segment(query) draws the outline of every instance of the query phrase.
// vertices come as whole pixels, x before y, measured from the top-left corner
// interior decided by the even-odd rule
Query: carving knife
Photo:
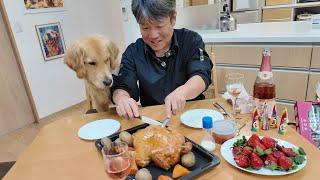
[[[162,123],[156,120],[146,116],[142,116],[142,115],[138,117],[142,122],[152,125],[155,125],[162,126]]]

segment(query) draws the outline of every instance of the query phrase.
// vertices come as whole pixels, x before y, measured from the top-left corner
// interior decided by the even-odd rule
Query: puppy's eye
[[[96,65],[96,62],[89,62],[88,64],[92,65]]]

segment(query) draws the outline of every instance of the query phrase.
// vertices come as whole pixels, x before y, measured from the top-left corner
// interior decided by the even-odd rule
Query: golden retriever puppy
[[[113,84],[112,71],[118,68],[119,64],[118,58],[117,58],[119,51],[118,47],[114,43],[103,36],[97,35],[92,35],[84,38],[71,44],[67,50],[64,61],[68,66],[76,72],[78,78],[84,79],[87,89],[89,95],[93,101],[93,105],[94,105],[98,112],[104,112],[109,110],[109,106],[111,102],[110,88]]]

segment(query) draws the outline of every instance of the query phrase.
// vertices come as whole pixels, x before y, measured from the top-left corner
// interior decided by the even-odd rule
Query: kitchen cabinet
[[[191,4],[192,6],[203,5],[207,5],[210,0],[191,0]]]
[[[306,93],[308,81],[308,72],[299,72],[280,70],[273,70],[276,87],[277,98],[283,100],[287,100],[291,101],[298,100],[304,100]],[[224,79],[225,75],[232,72],[236,72],[244,74],[245,78],[244,85],[249,94],[253,95],[253,88],[254,82],[258,73],[258,68],[231,67],[218,66],[217,70],[218,80],[218,84],[219,92],[223,92],[226,91]]]
[[[296,1],[294,0],[266,0],[266,6],[272,6],[277,5],[290,4]]]
[[[286,9],[264,9],[262,15],[262,21],[265,22],[270,22],[287,21],[291,21],[293,18],[293,9],[288,9],[284,8]]]
[[[320,72],[311,72],[309,77],[308,88],[307,92],[307,96],[306,100],[312,101],[315,100],[316,90],[316,86],[317,82],[320,82]]]
[[[262,52],[264,47],[238,46],[228,45],[224,46],[222,45],[220,46],[213,46],[213,50],[216,54],[217,63],[224,64],[229,64],[252,65],[256,65],[256,66],[260,65],[262,56]],[[271,53],[272,62],[273,67],[298,67],[309,68],[312,51],[312,45],[308,46],[286,46],[288,47],[282,46],[277,46],[271,47],[272,55]],[[319,60],[319,68],[320,66],[320,58]],[[320,52],[320,47],[319,50]]]
[[[244,74],[246,80],[245,87],[250,94],[252,94],[254,81],[255,81],[261,61],[262,55],[262,51],[264,47],[270,47],[271,51],[271,58],[278,99],[292,103],[297,100],[314,100],[314,87],[316,82],[320,80],[320,46],[304,45],[279,45],[275,44],[263,45],[258,44],[256,45],[225,45],[221,44],[219,45],[212,45],[212,51],[215,53],[218,70],[217,71],[219,92],[221,93],[225,91],[224,77],[225,77],[226,73],[235,72],[239,72]]]
[[[312,57],[311,68],[316,68],[320,70],[320,46],[315,46],[313,49]]]

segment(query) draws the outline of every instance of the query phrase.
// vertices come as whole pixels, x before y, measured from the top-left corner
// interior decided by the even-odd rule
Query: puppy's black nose
[[[103,81],[103,84],[106,86],[108,86],[112,84],[112,79],[107,79]]]

